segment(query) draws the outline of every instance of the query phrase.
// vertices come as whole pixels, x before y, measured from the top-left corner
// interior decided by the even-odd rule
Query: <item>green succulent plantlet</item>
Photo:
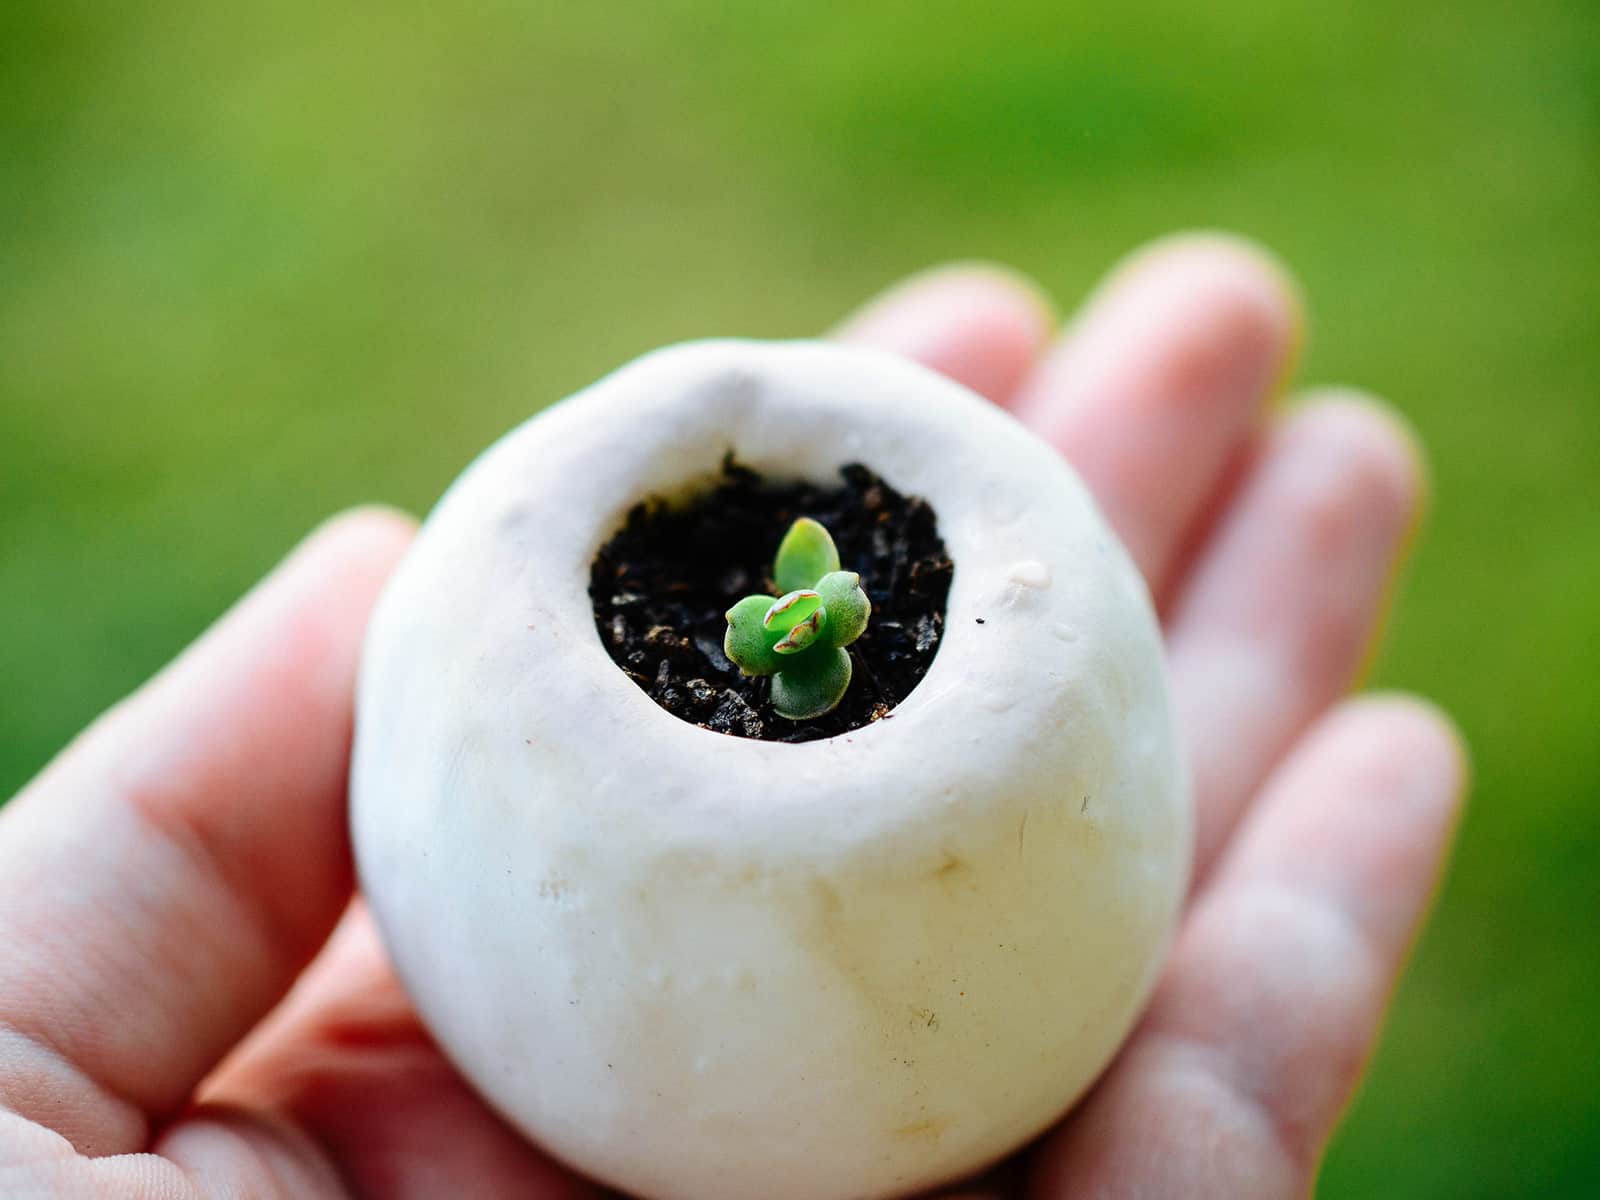
[[[836,708],[849,687],[853,662],[844,648],[860,637],[870,620],[871,606],[857,573],[841,570],[837,549],[826,528],[811,518],[799,518],[780,542],[772,575],[783,595],[776,599],[766,595],[746,596],[728,610],[724,652],[745,676],[772,675],[772,703],[779,716],[798,721],[822,716]]]

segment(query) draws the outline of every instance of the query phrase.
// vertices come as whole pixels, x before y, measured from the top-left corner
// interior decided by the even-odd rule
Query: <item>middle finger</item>
[[[1160,600],[1170,591],[1185,541],[1201,521],[1275,387],[1286,377],[1299,338],[1299,307],[1286,274],[1262,252],[1234,239],[1190,234],[1155,244],[1113,272],[1063,339],[1022,384],[1010,407],[1073,462]]]

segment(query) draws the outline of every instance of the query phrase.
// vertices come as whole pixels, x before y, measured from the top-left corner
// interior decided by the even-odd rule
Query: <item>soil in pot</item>
[[[590,591],[599,637],[616,664],[660,706],[682,720],[729,735],[798,743],[833,736],[887,717],[924,676],[939,646],[953,569],[930,506],[920,498],[904,496],[860,463],[842,467],[840,486],[768,480],[729,457],[716,484],[681,505],[652,500],[633,507],[621,529],[599,550],[592,567]],[[867,632],[848,648],[853,660],[853,681],[840,706],[819,719],[794,723],[775,714],[769,702],[770,678],[743,676],[723,655],[726,610],[745,594],[776,593],[770,574],[774,552],[790,524],[803,515],[819,520],[835,539],[843,568],[858,572],[873,607]]]

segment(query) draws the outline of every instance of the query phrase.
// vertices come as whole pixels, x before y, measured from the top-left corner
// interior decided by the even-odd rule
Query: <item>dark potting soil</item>
[[[633,507],[622,529],[599,550],[592,568],[590,591],[599,637],[618,666],[661,707],[685,721],[736,736],[788,742],[810,741],[847,732],[887,717],[924,676],[939,645],[953,569],[931,508],[921,498],[904,496],[859,463],[841,468],[842,486],[769,482],[729,457],[715,486],[683,506],[650,501]],[[749,593],[777,594],[770,573],[775,552],[787,528],[801,515],[821,521],[836,541],[843,569],[857,571],[873,606],[868,630],[848,648],[853,660],[853,682],[838,708],[818,719],[796,723],[776,715],[769,702],[770,679],[744,676],[722,654],[726,610]]]

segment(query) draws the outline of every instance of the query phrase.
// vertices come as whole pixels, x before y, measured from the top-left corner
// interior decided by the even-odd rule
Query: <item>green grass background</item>
[[[0,16],[0,795],[15,789],[83,722],[158,668],[321,516],[372,498],[423,510],[476,450],[534,409],[652,345],[701,334],[809,334],[899,275],[950,257],[991,257],[1031,271],[1070,306],[1113,259],[1145,239],[1185,226],[1228,227],[1261,238],[1296,266],[1312,301],[1306,380],[1358,382],[1393,398],[1426,437],[1434,464],[1436,507],[1397,604],[1376,682],[1423,689],[1457,713],[1476,752],[1478,782],[1456,861],[1367,1086],[1326,1162],[1323,1196],[1583,1196],[1600,1194],[1600,600],[1600,255],[1600,5],[1585,1],[1157,5],[819,3],[782,5],[540,3],[215,5],[194,0],[8,0]]]

